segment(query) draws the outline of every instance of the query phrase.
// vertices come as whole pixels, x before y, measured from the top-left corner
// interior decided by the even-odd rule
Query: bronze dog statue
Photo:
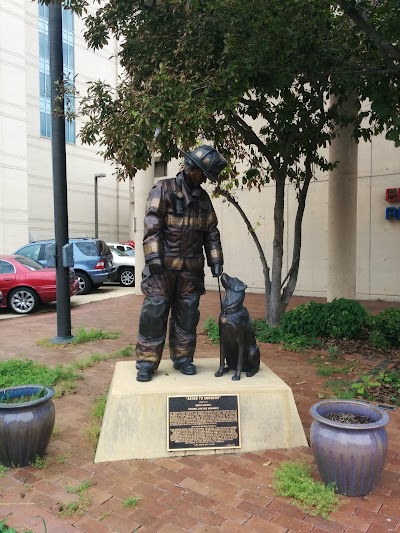
[[[220,279],[225,291],[225,295],[221,302],[221,311],[219,319],[220,345],[220,367],[214,376],[219,377],[230,370],[235,370],[232,380],[240,380],[241,372],[246,372],[246,376],[250,377],[254,375],[258,372],[260,364],[260,352],[256,342],[255,336],[250,316],[247,310],[243,305],[247,285],[237,278],[232,278],[224,272]]]

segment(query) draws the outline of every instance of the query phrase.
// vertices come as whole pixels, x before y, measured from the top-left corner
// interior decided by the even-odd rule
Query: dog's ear
[[[241,292],[245,290],[248,286],[240,280],[237,278],[235,278],[235,283],[233,288],[235,292]]]

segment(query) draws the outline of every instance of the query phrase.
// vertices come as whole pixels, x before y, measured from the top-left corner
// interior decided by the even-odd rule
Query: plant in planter
[[[27,466],[37,457],[43,456],[49,443],[54,425],[55,417],[55,409],[52,400],[55,391],[50,387],[39,385],[23,385],[0,389],[0,463],[6,466]]]
[[[369,494],[373,489],[382,475],[388,448],[388,440],[385,426],[389,421],[389,415],[381,409],[373,405],[361,401],[345,400],[324,400],[311,407],[310,413],[314,419],[311,425],[310,434],[311,446],[313,450],[319,472],[325,484],[335,483],[337,492],[349,496],[363,496]]]

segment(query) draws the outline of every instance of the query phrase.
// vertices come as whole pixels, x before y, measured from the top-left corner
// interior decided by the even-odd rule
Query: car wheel
[[[76,276],[78,280],[79,287],[77,295],[82,295],[87,294],[91,291],[92,287],[92,282],[89,276],[86,274],[82,272],[76,272]]]
[[[122,268],[119,273],[119,281],[120,285],[128,287],[134,286],[135,284],[135,273],[133,269],[129,268]]]
[[[22,288],[17,288],[12,291],[11,292],[8,300],[9,306],[14,313],[21,314],[26,314],[32,312],[39,303],[39,298],[36,292],[32,289],[25,287],[20,287]]]

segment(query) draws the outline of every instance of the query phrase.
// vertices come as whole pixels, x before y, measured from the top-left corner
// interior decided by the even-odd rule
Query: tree
[[[352,85],[356,88],[360,100],[369,106],[359,115],[355,128],[355,137],[369,140],[372,135],[384,132],[387,139],[393,141],[396,146],[400,146],[400,123],[399,112],[400,103],[399,92],[400,70],[400,5],[398,0],[337,0],[331,4],[335,8],[334,13],[339,24],[349,24],[347,33],[341,34],[345,41],[337,54],[333,45],[329,52],[323,51],[340,70],[352,75]],[[363,119],[368,119],[367,125],[363,124]]]
[[[231,163],[225,175],[226,180],[218,185],[216,192],[229,200],[241,213],[258,248],[264,272],[267,321],[276,326],[296,286],[301,250],[301,227],[309,185],[316,167],[326,171],[333,166],[319,152],[335,135],[334,125],[347,124],[351,119],[340,114],[340,97],[337,106],[327,106],[330,92],[342,95],[357,86],[362,96],[373,89],[365,73],[355,76],[353,62],[344,59],[355,46],[356,61],[366,52],[350,19],[342,12],[331,11],[331,2],[320,0],[185,0],[110,0],[86,18],[87,30],[85,36],[90,46],[96,49],[105,45],[112,34],[121,42],[120,58],[125,74],[115,91],[100,80],[92,84],[81,109],[88,119],[81,133],[84,143],[101,142],[104,157],[117,163],[119,177],[132,179],[137,170],[150,164],[152,153],[159,152],[165,161],[177,156],[177,146],[187,149],[203,138],[213,142],[225,155],[229,154]],[[234,197],[233,187],[261,187],[271,180],[276,181],[272,265],[268,265],[256,232]],[[298,193],[298,205],[295,223],[292,263],[288,273],[282,273],[285,185],[287,180],[294,184]],[[367,111],[363,112],[357,125],[360,136],[370,136],[370,129],[359,126]],[[239,178],[236,163],[245,162],[248,170]],[[376,128],[384,127],[377,111]],[[379,83],[375,77],[372,85]]]
[[[374,44],[378,53],[384,61],[390,72],[400,74],[400,49],[399,45],[400,29],[400,15],[399,4],[397,0],[377,0],[373,1],[369,0],[337,0],[337,4],[342,9],[343,13],[352,20],[361,35],[361,40],[367,38],[370,42]]]

